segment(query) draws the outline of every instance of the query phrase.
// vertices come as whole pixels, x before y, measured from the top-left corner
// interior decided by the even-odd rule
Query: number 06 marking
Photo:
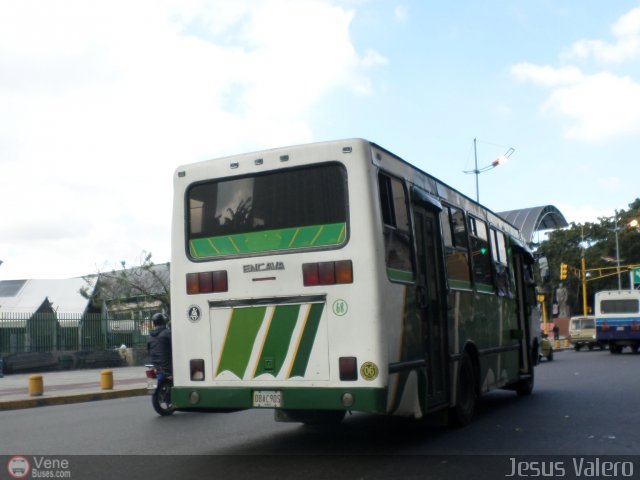
[[[376,364],[372,362],[366,362],[361,365],[360,372],[361,376],[366,380],[371,381],[377,378],[379,372],[378,368]]]

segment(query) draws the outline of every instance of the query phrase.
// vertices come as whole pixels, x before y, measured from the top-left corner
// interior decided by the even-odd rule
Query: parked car
[[[597,346],[602,350],[606,345],[596,340],[596,335],[595,316],[575,316],[570,318],[569,329],[569,341],[576,351],[580,351],[583,346],[586,346],[590,350]]]
[[[539,343],[539,360],[546,358],[548,362],[553,360],[553,350],[552,343],[547,334],[542,334]]]

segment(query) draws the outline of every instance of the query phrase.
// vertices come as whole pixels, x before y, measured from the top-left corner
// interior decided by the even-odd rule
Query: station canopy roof
[[[537,207],[501,212],[497,214],[516,227],[521,231],[523,236],[528,243],[532,242],[536,231],[541,231],[566,227],[568,223],[561,212],[554,205],[546,205]]]

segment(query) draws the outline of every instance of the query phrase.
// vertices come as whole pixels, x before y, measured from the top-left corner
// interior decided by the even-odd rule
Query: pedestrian
[[[559,340],[559,328],[558,324],[555,324],[553,328],[554,340]]]
[[[151,362],[157,370],[163,373],[172,374],[172,355],[171,332],[167,325],[168,321],[167,317],[162,313],[157,313],[152,316],[153,329],[150,333],[150,337],[147,345],[148,353],[150,354]]]

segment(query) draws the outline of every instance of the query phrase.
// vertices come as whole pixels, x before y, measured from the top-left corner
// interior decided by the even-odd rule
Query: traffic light
[[[560,268],[560,280],[567,280],[568,276],[568,265],[565,263],[561,263]]]

